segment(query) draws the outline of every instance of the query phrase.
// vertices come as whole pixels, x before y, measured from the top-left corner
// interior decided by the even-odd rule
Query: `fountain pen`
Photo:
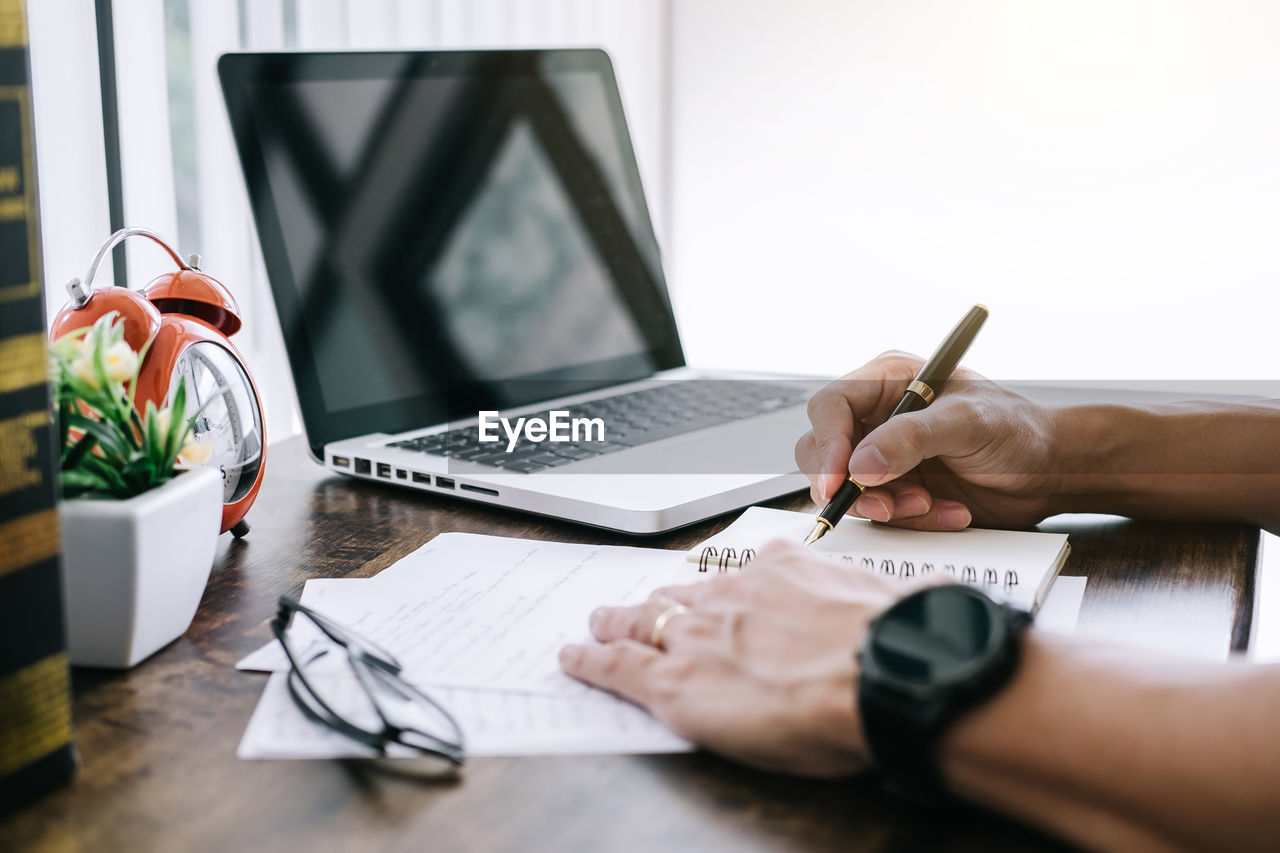
[[[951,332],[938,349],[924,365],[907,388],[901,400],[889,417],[924,409],[940,393],[961,359],[970,347],[988,315],[987,306],[979,304],[973,307]],[[832,530],[866,488],[850,476],[843,482],[818,516],[814,527],[803,544],[810,545]]]

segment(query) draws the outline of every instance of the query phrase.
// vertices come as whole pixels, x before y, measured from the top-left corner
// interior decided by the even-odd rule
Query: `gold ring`
[[[662,634],[668,622],[677,615],[687,612],[688,608],[681,604],[674,604],[667,608],[659,614],[655,621],[650,635],[651,643],[655,648],[661,651],[665,651]]]
[[[935,396],[934,390],[927,384],[915,378],[908,386],[907,390],[911,392],[915,393],[923,399],[926,405],[930,404],[933,400]]]

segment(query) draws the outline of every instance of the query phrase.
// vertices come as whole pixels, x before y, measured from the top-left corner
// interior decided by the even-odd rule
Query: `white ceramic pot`
[[[132,667],[184,633],[193,619],[211,571],[221,525],[223,481],[217,469],[188,470],[160,487],[128,500],[73,499],[59,503],[63,567],[63,587],[70,662],[75,665],[118,668]]]

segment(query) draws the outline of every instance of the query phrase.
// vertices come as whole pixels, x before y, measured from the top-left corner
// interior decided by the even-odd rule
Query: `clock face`
[[[175,392],[180,378],[186,381],[186,418],[198,412],[192,434],[193,440],[211,445],[212,454],[204,467],[218,467],[224,479],[224,503],[231,503],[244,497],[253,486],[262,463],[262,418],[247,374],[227,349],[213,342],[197,342],[185,349],[179,357],[170,385],[170,397]]]

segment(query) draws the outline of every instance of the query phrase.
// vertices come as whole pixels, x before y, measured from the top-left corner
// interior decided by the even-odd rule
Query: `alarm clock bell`
[[[242,357],[229,340],[242,326],[238,304],[225,286],[200,270],[199,256],[191,255],[186,262],[161,237],[143,228],[124,228],[112,235],[98,250],[83,281],[74,278],[66,285],[71,299],[54,320],[50,335],[53,340],[115,312],[123,322],[124,339],[133,350],[146,353],[139,367],[134,399],[140,413],[149,401],[160,409],[170,402],[180,376],[186,379],[187,418],[200,409],[193,427],[193,439],[212,444],[212,453],[204,466],[219,468],[224,480],[223,532],[230,530],[238,539],[249,531],[244,518],[260,489],[264,471],[265,435],[260,399]],[[123,287],[93,288],[93,281],[104,258],[126,237],[143,236],[162,246],[178,266],[177,271],[158,276],[139,292]]]

